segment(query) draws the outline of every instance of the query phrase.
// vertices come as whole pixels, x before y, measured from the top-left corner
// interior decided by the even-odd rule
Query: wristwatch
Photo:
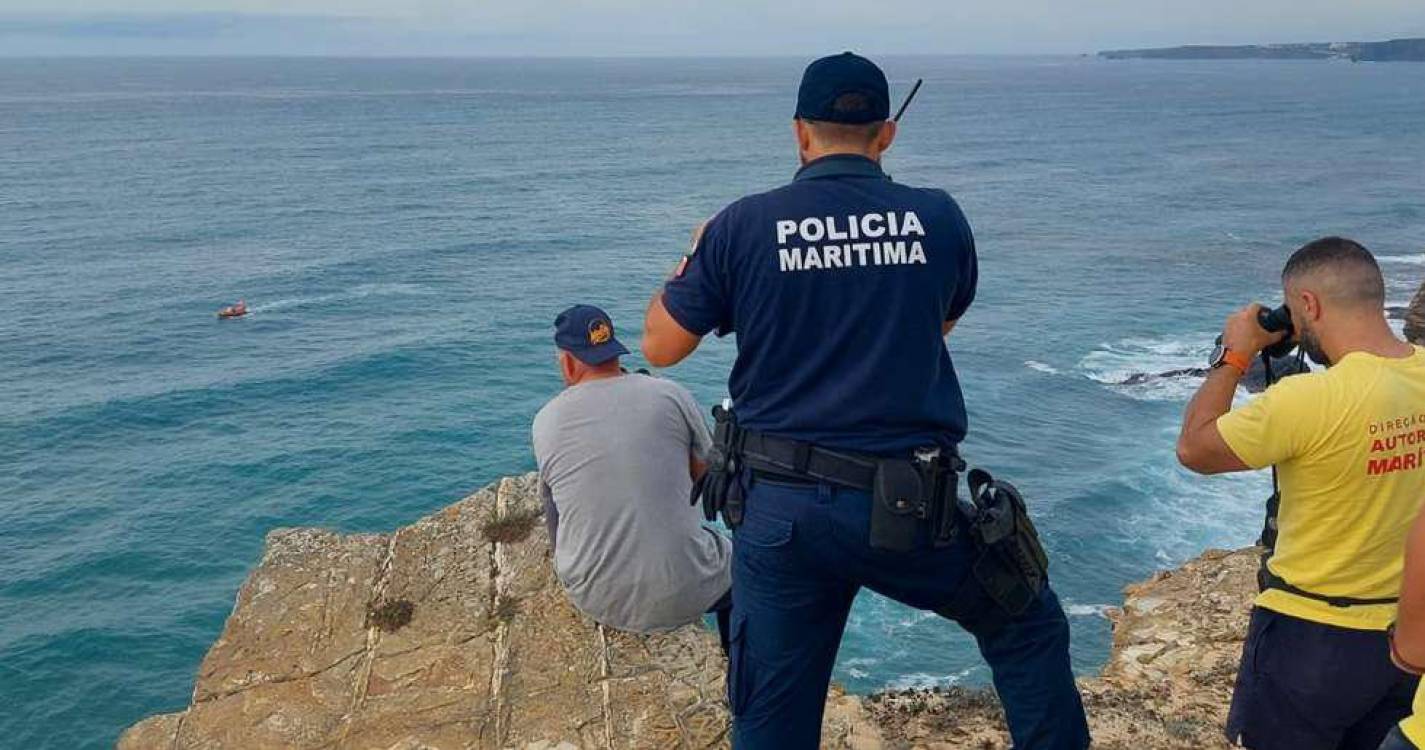
[[[1240,374],[1245,374],[1251,367],[1251,358],[1244,354],[1227,348],[1220,342],[1215,348],[1209,360],[1209,367],[1214,370],[1224,365],[1230,366],[1238,370]]]

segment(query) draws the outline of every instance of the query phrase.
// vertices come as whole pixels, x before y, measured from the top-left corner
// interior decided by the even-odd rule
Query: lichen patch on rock
[[[387,633],[393,633],[405,626],[411,621],[414,611],[414,604],[407,599],[391,600],[369,607],[367,614],[367,623],[369,627],[376,627]]]

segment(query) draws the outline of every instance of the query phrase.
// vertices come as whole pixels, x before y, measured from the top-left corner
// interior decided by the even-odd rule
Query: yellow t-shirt
[[[1412,743],[1419,747],[1425,747],[1425,682],[1422,682],[1416,693],[1413,704],[1413,714],[1399,723],[1401,730]]]
[[[1251,468],[1277,465],[1281,494],[1277,546],[1269,564],[1272,571],[1295,587],[1319,594],[1364,599],[1397,597],[1401,580],[1405,537],[1425,495],[1425,350],[1417,346],[1412,357],[1392,359],[1354,351],[1328,370],[1286,378],[1253,400],[1221,417],[1216,424],[1230,449]],[[1264,608],[1315,622],[1354,629],[1384,630],[1395,617],[1395,604],[1341,607],[1269,588],[1255,602]]]

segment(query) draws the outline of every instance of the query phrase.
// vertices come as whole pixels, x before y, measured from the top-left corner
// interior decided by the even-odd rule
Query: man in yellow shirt
[[[1283,337],[1258,325],[1259,306],[1250,306],[1229,318],[1209,376],[1187,409],[1178,446],[1179,460],[1190,469],[1208,475],[1276,466],[1281,495],[1276,543],[1262,576],[1265,587],[1253,610],[1227,726],[1228,740],[1256,750],[1374,750],[1395,724],[1407,715],[1418,680],[1392,665],[1385,629],[1395,617],[1405,537],[1425,495],[1425,352],[1397,338],[1385,319],[1383,278],[1374,257],[1358,243],[1335,237],[1314,241],[1292,254],[1281,277],[1298,345],[1325,370],[1286,378],[1240,409],[1230,410],[1236,384],[1254,356]]]

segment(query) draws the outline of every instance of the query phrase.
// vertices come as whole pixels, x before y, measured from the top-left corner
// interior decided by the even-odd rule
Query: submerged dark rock
[[[1156,381],[1189,377],[1205,377],[1210,370],[1205,367],[1175,369],[1156,373],[1135,373],[1116,384],[1127,386],[1142,385]],[[1309,367],[1295,355],[1284,357],[1272,359],[1272,376],[1274,381],[1282,378],[1310,371]],[[1260,358],[1255,358],[1251,367],[1241,380],[1240,385],[1252,393],[1260,393],[1267,388],[1267,375],[1265,365]]]

